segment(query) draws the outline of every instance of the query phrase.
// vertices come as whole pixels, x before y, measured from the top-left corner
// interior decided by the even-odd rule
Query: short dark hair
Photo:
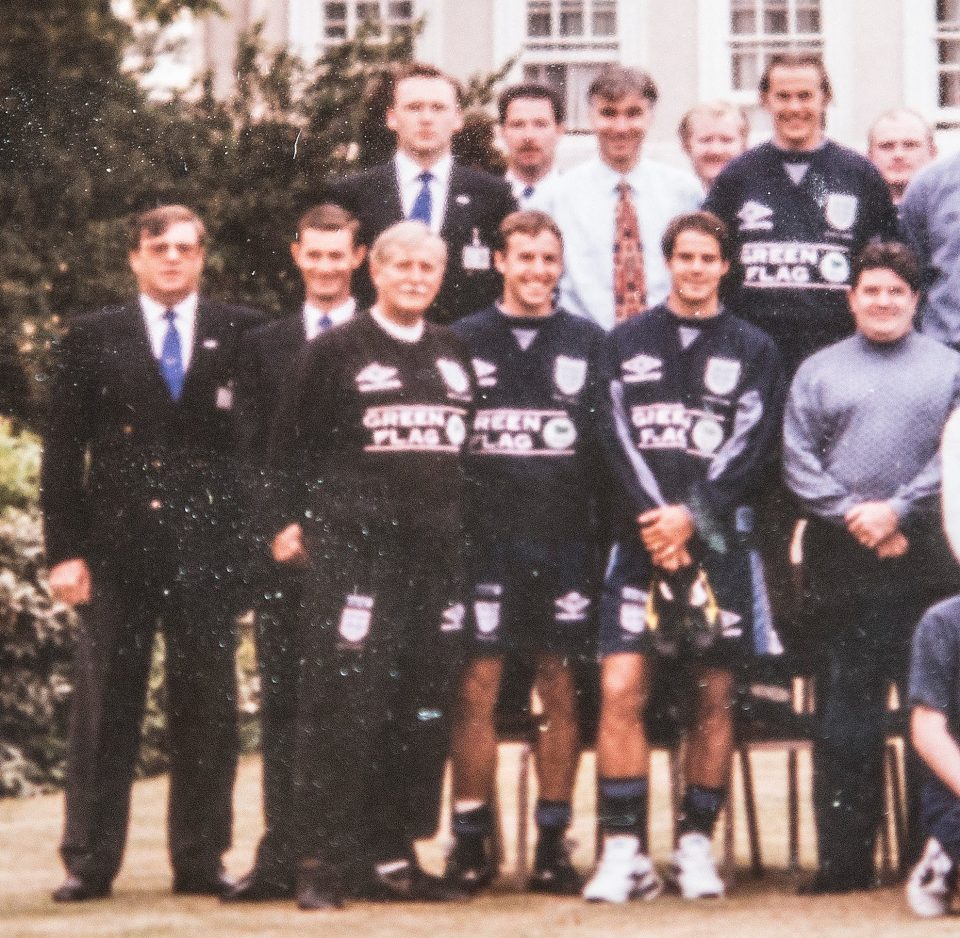
[[[900,242],[890,241],[876,241],[867,245],[854,259],[851,272],[851,287],[856,288],[864,271],[882,269],[890,270],[908,284],[912,292],[917,293],[922,285],[922,272],[917,256],[908,246]]]
[[[661,241],[661,245],[664,257],[668,260],[672,257],[676,241],[684,231],[696,231],[714,238],[717,242],[722,260],[731,261],[732,245],[728,229],[724,222],[711,212],[700,210],[675,216],[668,224]]]
[[[306,230],[332,231],[349,230],[355,245],[360,227],[358,219],[340,206],[332,203],[323,203],[312,207],[299,218],[297,225],[297,238],[300,239]]]
[[[827,99],[832,99],[832,86],[822,58],[819,54],[810,52],[784,52],[772,55],[767,62],[760,79],[758,87],[760,95],[766,95],[770,89],[772,71],[777,67],[791,68],[812,67],[819,73],[821,90]]]
[[[630,94],[636,94],[646,99],[652,104],[656,104],[659,96],[657,85],[649,74],[643,69],[618,65],[610,65],[603,69],[590,84],[588,93],[590,98],[598,97],[610,101],[618,101]]]
[[[398,68],[393,77],[391,97],[391,105],[395,104],[396,90],[402,81],[412,78],[441,79],[449,83],[454,90],[457,104],[462,107],[464,99],[464,89],[462,84],[453,76],[431,64],[419,62],[409,62]]]
[[[561,229],[551,216],[543,211],[533,209],[513,211],[504,218],[499,227],[499,233],[500,249],[505,251],[509,237],[518,233],[534,237],[545,231],[552,233],[563,247],[563,237]]]
[[[559,92],[551,86],[534,82],[524,82],[507,87],[500,95],[497,102],[498,115],[500,124],[505,124],[509,105],[514,101],[520,99],[526,99],[545,100],[549,102],[553,111],[555,122],[560,125],[565,119],[565,112],[563,100]]]
[[[143,235],[154,237],[162,235],[173,225],[181,223],[190,223],[196,228],[199,245],[205,247],[207,235],[204,223],[194,211],[183,205],[161,205],[140,213],[134,217],[129,230],[128,244],[130,251],[138,251]]]

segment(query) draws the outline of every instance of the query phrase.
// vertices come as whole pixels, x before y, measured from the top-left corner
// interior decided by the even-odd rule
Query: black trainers
[[[537,847],[534,869],[527,886],[529,892],[557,895],[580,895],[584,882],[571,863],[566,843],[551,844],[546,848],[541,841]]]
[[[467,838],[458,836],[448,858],[444,876],[446,882],[471,895],[488,886],[498,873],[486,847],[484,838]]]

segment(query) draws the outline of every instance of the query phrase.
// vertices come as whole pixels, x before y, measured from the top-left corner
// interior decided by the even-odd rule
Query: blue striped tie
[[[418,220],[429,226],[430,225],[432,208],[432,199],[430,187],[430,182],[433,178],[432,174],[428,171],[424,171],[416,177],[422,184],[421,188],[414,202],[409,218],[411,220]]]
[[[163,339],[160,361],[161,372],[172,399],[176,402],[181,398],[185,377],[180,336],[175,324],[176,316],[175,310],[169,308],[164,315],[168,323],[168,327]]]

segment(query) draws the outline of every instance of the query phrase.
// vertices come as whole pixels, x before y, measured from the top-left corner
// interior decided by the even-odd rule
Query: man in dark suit
[[[324,204],[312,208],[299,219],[297,239],[290,250],[304,282],[305,300],[302,309],[296,314],[254,329],[244,337],[237,386],[237,422],[241,457],[249,474],[250,510],[253,532],[252,580],[256,583],[256,641],[261,684],[261,711],[263,767],[263,799],[266,828],[259,845],[253,869],[221,897],[226,901],[260,901],[292,895],[296,867],[292,831],[293,765],[300,644],[296,639],[301,603],[300,571],[274,563],[259,520],[264,480],[268,482],[268,445],[272,420],[283,381],[306,342],[353,317],[356,304],[350,293],[352,274],[364,260],[365,248],[355,243],[359,227],[354,217],[336,205]]]
[[[69,875],[52,897],[66,903],[106,896],[121,863],[155,630],[159,622],[164,629],[170,774],[169,843],[176,894],[216,894],[228,885],[220,860],[230,844],[237,747],[233,619],[243,600],[239,582],[241,502],[234,457],[232,402],[241,333],[259,318],[253,311],[205,300],[197,292],[204,261],[205,226],[193,212],[181,206],[163,206],[139,215],[132,231],[129,261],[138,285],[139,300],[74,320],[64,338],[52,393],[53,410],[45,440],[41,496],[52,590],[59,599],[77,606],[80,614],[66,785],[66,818],[61,854]]]
[[[422,221],[448,243],[448,257],[442,286],[429,316],[437,322],[449,322],[489,305],[500,295],[501,281],[491,262],[500,221],[516,207],[508,184],[490,174],[458,165],[451,156],[451,138],[462,125],[461,105],[462,89],[456,80],[430,65],[413,63],[400,72],[394,83],[393,100],[387,114],[387,125],[397,136],[397,151],[393,160],[331,183],[325,196],[353,213],[360,221],[362,243],[369,245],[384,230],[404,218]],[[369,306],[375,293],[365,266],[355,279],[354,294],[362,306]]]

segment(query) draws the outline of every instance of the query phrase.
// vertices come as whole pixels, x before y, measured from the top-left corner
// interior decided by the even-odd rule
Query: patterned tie
[[[180,336],[175,324],[176,318],[176,310],[170,309],[164,313],[164,318],[168,323],[168,328],[164,336],[161,350],[160,365],[162,376],[174,402],[178,402],[182,394],[185,377]]]
[[[429,171],[425,171],[418,175],[417,179],[422,183],[421,188],[413,204],[409,219],[420,221],[429,226],[430,225],[432,208],[432,199],[430,187],[430,182],[434,177]]]
[[[613,259],[615,319],[619,322],[644,311],[647,305],[643,250],[636,211],[630,195],[630,185],[622,179],[617,186],[619,197],[616,208]]]
[[[534,186],[527,184],[523,189],[521,195],[523,201],[525,202],[530,199],[533,195],[535,191]]]

